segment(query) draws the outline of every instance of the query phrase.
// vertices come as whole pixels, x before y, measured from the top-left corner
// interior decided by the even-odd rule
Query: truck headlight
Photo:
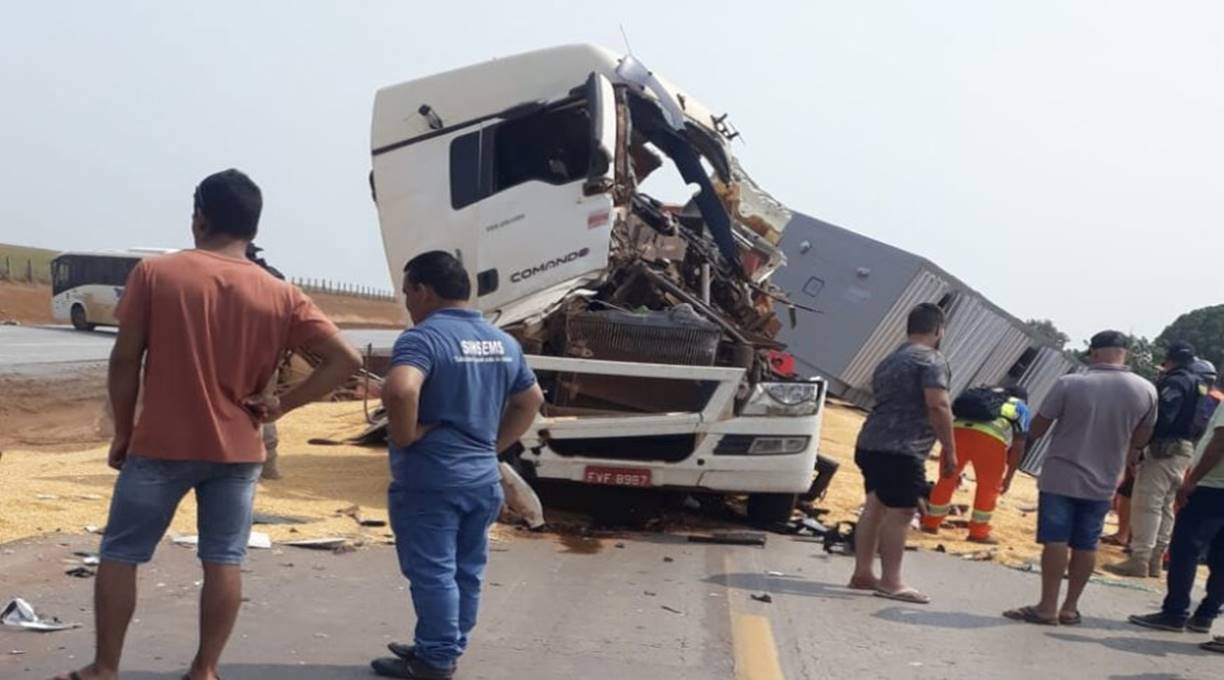
[[[800,453],[806,450],[811,440],[810,436],[786,436],[729,434],[724,436],[716,446],[714,451],[715,455],[787,455]]]
[[[759,383],[754,386],[751,393],[741,409],[740,416],[808,416],[816,414],[819,410],[823,389],[823,383],[818,381],[811,382]]]

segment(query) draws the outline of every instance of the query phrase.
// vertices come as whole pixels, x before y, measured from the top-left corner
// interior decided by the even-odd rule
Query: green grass
[[[56,256],[59,252],[50,250],[10,245],[0,244],[0,281],[27,281],[27,274],[31,274],[35,282],[50,284],[50,260]]]

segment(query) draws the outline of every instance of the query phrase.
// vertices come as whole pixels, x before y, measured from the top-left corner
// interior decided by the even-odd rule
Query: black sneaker
[[[387,645],[388,650],[401,659],[408,661],[415,659],[415,646],[412,644],[392,642]],[[452,662],[451,667],[453,672],[457,667],[457,662]]]
[[[1162,612],[1146,615],[1133,615],[1128,618],[1129,622],[1136,625],[1152,629],[1173,632],[1185,632],[1186,628],[1186,624],[1183,620],[1172,617]]]
[[[1192,617],[1186,624],[1186,629],[1196,633],[1210,634],[1212,630],[1213,620]]]
[[[444,669],[431,666],[414,657],[410,660],[397,657],[390,657],[378,658],[371,662],[371,666],[375,673],[381,676],[399,678],[410,680],[451,680],[454,673],[453,669]]]

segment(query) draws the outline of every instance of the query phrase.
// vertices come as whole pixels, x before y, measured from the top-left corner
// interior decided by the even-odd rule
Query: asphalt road
[[[621,680],[626,678],[692,680],[756,680],[840,678],[942,678],[1204,679],[1221,677],[1224,659],[1196,648],[1206,636],[1151,633],[1122,622],[1126,615],[1155,607],[1159,594],[1092,585],[1085,599],[1086,624],[1079,627],[1042,627],[1011,623],[998,615],[1003,609],[1035,599],[1037,577],[995,565],[930,554],[908,555],[911,580],[935,597],[930,607],[906,605],[842,589],[851,567],[849,557],[825,555],[818,545],[772,535],[766,548],[690,544],[675,536],[636,534],[600,540],[525,535],[494,547],[480,624],[457,676],[458,680]],[[413,622],[405,581],[398,575],[391,547],[377,546],[338,556],[287,547],[253,552],[246,580],[247,601],[222,669],[227,680],[372,678],[366,664],[391,640],[410,638]],[[87,624],[83,629],[43,634],[0,630],[0,678],[41,678],[82,664],[91,655],[90,581],[65,577],[63,559],[96,543],[95,537],[56,537],[0,547],[0,595],[21,595],[48,614]],[[141,603],[129,637],[123,677],[129,680],[178,679],[194,649],[198,569],[190,551],[165,543],[141,577]],[[768,593],[771,604],[750,599]]]
[[[113,329],[100,329],[90,332],[77,331],[69,327],[43,327],[1,326],[0,331],[0,371],[31,373],[53,372],[74,364],[98,362],[107,360],[115,336]],[[363,350],[370,345],[376,350],[390,348],[399,332],[394,330],[375,330],[353,329],[343,331],[346,338],[356,347]]]

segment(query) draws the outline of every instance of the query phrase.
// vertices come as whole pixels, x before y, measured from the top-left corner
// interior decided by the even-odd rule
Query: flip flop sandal
[[[1204,643],[1199,647],[1206,651],[1220,653],[1224,653],[1224,637],[1217,637],[1212,640]]]
[[[890,592],[882,590],[876,590],[874,594],[877,597],[913,604],[919,604],[923,605],[930,604],[930,598],[924,594],[911,588],[907,588],[899,591]]]
[[[1061,625],[1057,618],[1048,618],[1042,617],[1031,605],[1017,609],[1009,610],[1003,613],[1003,616],[1011,620],[1038,625],[1055,626]]]
[[[1072,626],[1082,625],[1083,621],[1083,616],[1078,612],[1074,612],[1073,614],[1065,616],[1061,613],[1058,618],[1059,625]]]

